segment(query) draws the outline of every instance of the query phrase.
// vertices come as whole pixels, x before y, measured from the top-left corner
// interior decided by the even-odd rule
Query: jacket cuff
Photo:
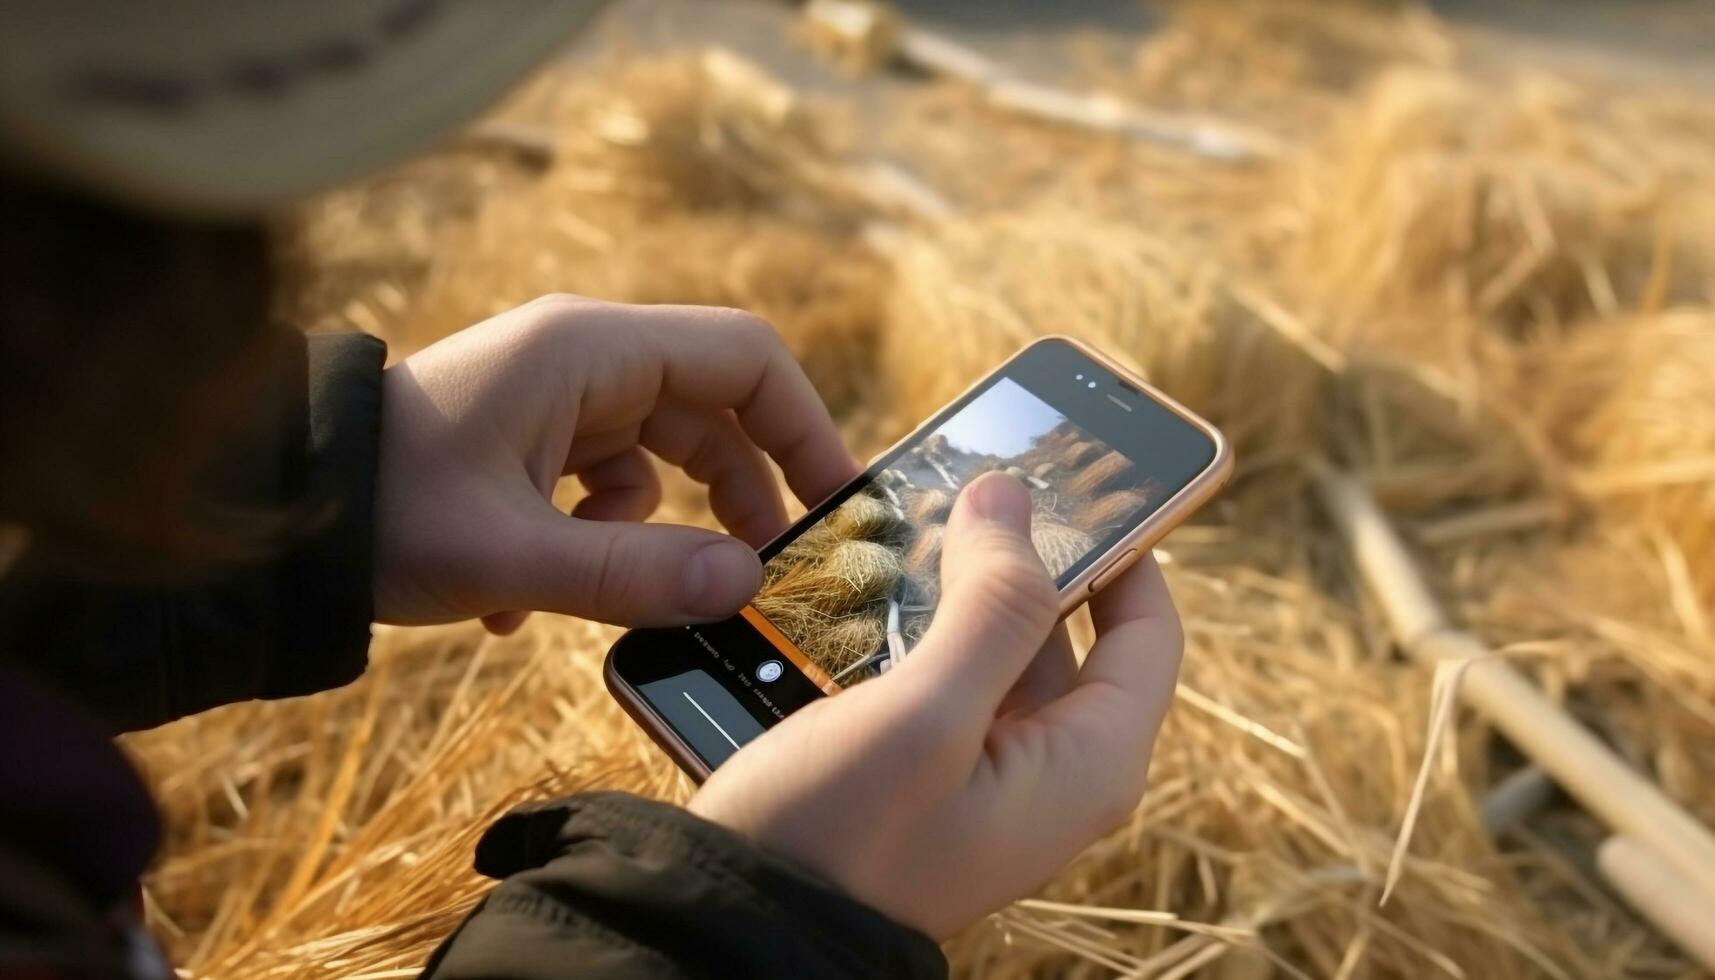
[[[283,569],[284,607],[298,612],[282,624],[285,662],[265,679],[262,697],[286,697],[316,692],[349,683],[366,667],[373,608],[374,495],[382,418],[381,375],[387,348],[379,339],[361,334],[318,334],[307,337],[308,405],[306,461],[300,494],[314,521],[315,533],[295,549]]]
[[[591,793],[515,810],[492,826],[477,846],[476,869],[485,875],[509,878],[480,915],[563,915],[567,904],[598,920],[604,933],[631,938],[672,963],[692,963],[719,975],[945,978],[946,961],[935,941],[851,898],[829,882],[727,830],[673,806],[622,793]]]

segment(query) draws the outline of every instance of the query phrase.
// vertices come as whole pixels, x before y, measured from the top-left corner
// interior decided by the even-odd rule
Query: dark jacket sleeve
[[[829,883],[682,809],[620,793],[596,793],[518,809],[496,823],[482,838],[476,852],[477,871],[504,880],[435,953],[423,974],[424,980],[513,980],[722,977],[945,978],[946,961],[934,941],[847,897]]]
[[[176,589],[97,585],[20,572],[0,592],[0,650],[54,650],[53,657],[32,658],[29,667],[43,680],[92,708],[118,731],[146,728],[214,706],[246,699],[290,697],[338,686],[358,677],[366,665],[372,607],[373,493],[381,417],[380,378],[386,347],[376,338],[356,334],[303,337],[269,389],[260,390],[241,442],[223,470],[236,474],[238,501],[259,511],[300,516],[297,531],[268,559],[221,572],[206,584]]]

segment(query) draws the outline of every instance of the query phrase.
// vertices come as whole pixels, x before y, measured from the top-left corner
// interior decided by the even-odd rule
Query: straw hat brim
[[[114,3],[109,0],[47,0],[0,4],[0,143],[9,162],[70,178],[101,191],[155,209],[213,214],[254,213],[376,169],[428,148],[484,109],[556,51],[605,4],[605,0],[169,0],[157,3]]]

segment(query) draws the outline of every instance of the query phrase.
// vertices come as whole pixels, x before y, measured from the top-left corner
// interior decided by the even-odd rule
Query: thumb
[[[532,521],[510,556],[498,556],[499,572],[495,577],[505,594],[494,597],[496,608],[546,610],[624,626],[666,626],[718,619],[733,614],[753,596],[760,584],[761,570],[757,554],[745,543],[721,533],[677,525],[582,520],[553,511]]]
[[[942,710],[967,711],[975,718],[992,719],[999,705],[1045,642],[1059,617],[1058,593],[1030,538],[1031,501],[1022,484],[1004,473],[989,473],[968,485],[959,497],[947,526],[942,563],[943,595],[935,616],[917,651],[901,665],[901,672],[913,670]]]

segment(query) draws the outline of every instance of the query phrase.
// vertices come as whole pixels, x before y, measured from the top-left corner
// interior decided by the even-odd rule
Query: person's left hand
[[[787,526],[784,504],[766,458],[775,459],[799,500],[818,503],[858,472],[821,400],[772,328],[754,316],[731,309],[613,304],[553,295],[509,311],[428,347],[384,372],[382,441],[376,491],[375,616],[381,622],[420,624],[480,617],[496,633],[516,629],[527,610],[549,610],[632,627],[671,625],[731,615],[756,592],[761,576],[755,549]],[[708,486],[712,512],[735,537],[683,526],[640,523],[656,509],[661,493],[651,453]],[[555,483],[564,475],[576,475],[590,492],[567,516],[550,502]]]

